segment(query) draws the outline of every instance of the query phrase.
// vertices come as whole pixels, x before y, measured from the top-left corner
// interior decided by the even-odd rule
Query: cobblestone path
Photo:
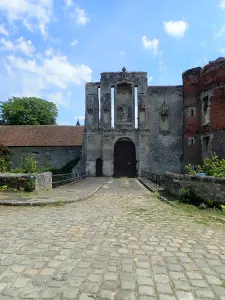
[[[102,299],[137,299],[142,300],[153,299],[166,300],[179,299],[183,300],[202,299],[225,299],[225,225],[220,225],[213,222],[209,225],[205,225],[196,218],[192,218],[182,210],[171,207],[157,199],[149,192],[135,179],[122,179],[109,180],[98,193],[85,201],[62,206],[42,207],[0,207],[0,300],[15,299],[79,299],[83,300]]]

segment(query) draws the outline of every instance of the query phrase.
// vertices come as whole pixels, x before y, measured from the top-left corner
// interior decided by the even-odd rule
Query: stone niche
[[[116,86],[115,93],[116,116],[116,122],[119,124],[132,124],[133,120],[133,104],[134,100],[133,89],[132,85],[127,83],[121,83]]]
[[[146,124],[146,97],[145,93],[140,93],[138,94],[139,106],[139,125],[140,127],[144,127]]]
[[[159,128],[160,134],[167,135],[170,133],[170,126],[169,113],[169,109],[168,105],[164,102],[161,107],[160,112],[160,117]]]
[[[90,126],[90,128],[94,126],[94,108],[95,100],[95,96],[94,94],[91,94],[87,95],[87,101],[86,105],[87,109],[87,124],[89,128]]]

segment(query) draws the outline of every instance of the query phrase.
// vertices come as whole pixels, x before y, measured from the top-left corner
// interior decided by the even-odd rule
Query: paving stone
[[[194,298],[193,293],[189,292],[179,291],[176,293],[178,300],[194,300]]]
[[[134,290],[135,288],[135,282],[129,281],[123,281],[122,279],[121,284],[121,289],[124,290]]]
[[[105,300],[103,299],[108,300],[114,300],[115,294],[114,292],[110,291],[106,291],[102,290],[101,292],[100,290],[100,299]]]
[[[9,229],[1,232],[0,241],[1,258],[0,271],[0,300],[18,299],[50,299],[59,300],[64,297],[63,292],[69,291],[80,292],[74,297],[88,300],[101,298],[101,293],[105,292],[104,298],[140,300],[150,300],[156,298],[160,300],[211,299],[224,300],[225,265],[224,226],[212,222],[206,225],[195,222],[184,210],[176,210],[155,198],[138,183],[136,179],[109,179],[107,184],[108,188],[103,188],[87,200],[60,207],[30,208],[5,207],[0,212],[0,227]],[[60,200],[67,199],[74,199],[79,195],[84,194],[94,186],[93,182],[104,179],[89,178],[90,184],[79,190],[79,186],[82,182],[55,189],[48,193]],[[195,216],[195,221],[201,221],[201,214]]]
[[[54,299],[57,295],[59,291],[57,290],[59,289],[50,288],[48,288],[44,290],[41,296],[41,299]]]
[[[195,292],[197,296],[197,297],[204,298],[214,298],[214,295],[211,289],[207,288],[199,288],[195,290]]]
[[[139,293],[140,295],[155,296],[155,292],[153,287],[149,286],[139,286]]]
[[[67,288],[63,291],[62,295],[62,299],[75,299],[79,291],[78,289],[74,288]]]
[[[160,293],[163,294],[173,294],[171,287],[169,283],[163,283],[157,282],[159,283],[156,283],[157,290],[160,295]]]
[[[41,293],[42,295],[43,288],[41,287],[33,287],[35,286],[31,287],[20,293],[20,298],[25,299],[33,299],[40,298]]]
[[[183,280],[173,280],[173,283],[176,290],[190,291],[192,289],[190,285],[189,281]]]

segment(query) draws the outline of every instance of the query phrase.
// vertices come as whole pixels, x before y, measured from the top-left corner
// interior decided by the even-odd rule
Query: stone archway
[[[136,151],[135,146],[132,140],[128,138],[122,138],[124,139],[120,139],[115,143],[114,150],[114,177],[136,177]]]

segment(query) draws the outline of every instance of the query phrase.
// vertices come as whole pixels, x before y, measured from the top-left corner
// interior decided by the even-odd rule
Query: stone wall
[[[225,145],[225,62],[225,58],[218,58],[218,59],[208,64],[204,67],[191,69],[183,73],[184,101],[184,139],[183,143],[184,147],[184,163],[190,163],[195,165],[201,163],[204,157],[212,155],[215,151],[221,158],[225,158],[224,143]]]
[[[148,86],[148,100],[147,104],[148,106],[150,130],[149,148],[150,150],[148,155],[149,159],[146,163],[149,172],[158,174],[162,174],[168,171],[171,172],[181,172],[183,167],[182,148],[183,120],[183,90],[182,86]]]
[[[11,159],[11,160],[13,164],[13,168],[19,168],[20,164],[20,159],[23,154],[35,154],[37,162],[37,166],[44,166],[53,168],[58,169],[62,168],[65,165],[72,160],[77,158],[80,157],[81,151],[82,146],[76,146],[74,147],[9,147],[10,150],[12,154]]]
[[[11,188],[16,189],[20,191],[25,191],[30,192],[35,190],[38,191],[43,190],[47,190],[52,188],[52,173],[50,172],[42,172],[44,173],[28,174],[22,174],[10,173],[0,174],[0,187],[5,186],[7,186],[7,188]]]
[[[207,176],[203,177],[194,176],[177,174],[169,173],[167,172],[164,177],[164,185],[165,189],[175,196],[178,196],[181,188],[193,188],[195,191],[197,196],[201,198],[206,201],[211,200],[216,202],[225,204],[225,178],[221,179]]]

